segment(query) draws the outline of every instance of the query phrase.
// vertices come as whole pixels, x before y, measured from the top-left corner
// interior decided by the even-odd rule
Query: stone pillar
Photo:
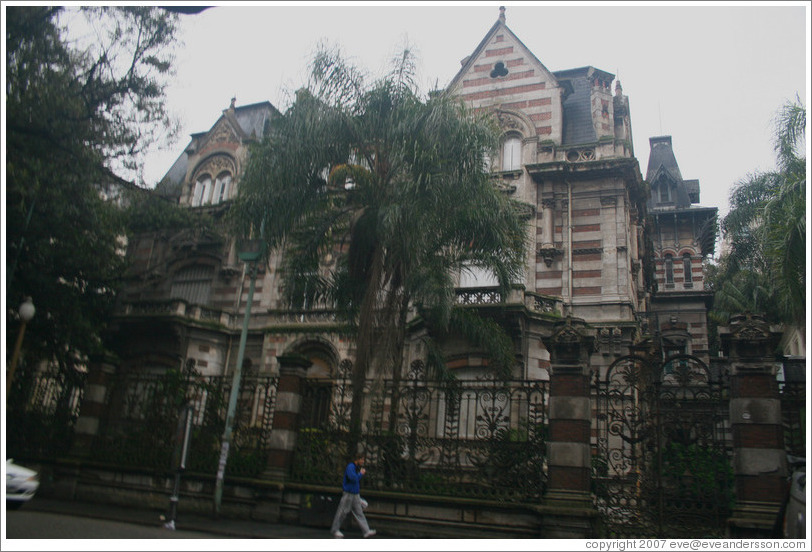
[[[590,398],[591,372],[589,358],[594,346],[594,330],[588,329],[584,320],[568,318],[554,326],[552,333],[544,340],[551,357],[549,416],[550,437],[547,446],[548,474],[548,490],[545,496],[545,504],[569,511],[569,515],[552,520],[551,526],[545,529],[544,538],[588,538],[593,530],[594,512],[590,491],[591,477],[591,450],[590,445],[592,408]]]
[[[786,492],[787,465],[784,444],[780,399],[776,377],[777,369],[775,350],[781,334],[769,328],[762,315],[749,314],[733,316],[729,327],[718,329],[723,347],[729,362],[730,384],[730,420],[733,440],[736,504],[728,525],[730,536],[738,538],[770,538]]]
[[[279,377],[272,429],[269,442],[271,450],[264,475],[273,479],[284,480],[289,476],[296,444],[298,428],[298,420],[302,403],[303,384],[307,369],[313,364],[307,359],[298,355],[277,356],[279,364]]]
[[[102,418],[106,416],[108,405],[106,401],[108,396],[108,391],[113,383],[117,368],[112,359],[106,358],[92,359],[88,364],[88,373],[84,389],[84,393],[78,419],[77,419],[74,430],[74,438],[71,450],[71,456],[79,458],[87,457],[91,454],[93,442],[98,433]]]

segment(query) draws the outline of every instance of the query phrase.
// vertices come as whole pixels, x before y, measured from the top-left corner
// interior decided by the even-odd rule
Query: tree
[[[5,7],[7,56],[6,105],[7,297],[9,301],[7,339],[16,331],[16,307],[26,295],[31,295],[38,311],[26,330],[26,345],[30,360],[48,359],[66,369],[103,350],[104,325],[109,321],[116,290],[124,265],[120,237],[126,234],[126,220],[109,194],[137,185],[126,177],[135,173],[137,154],[173,126],[164,105],[165,80],[169,72],[177,16],[156,8],[130,7],[81,9],[96,32],[94,41],[85,45],[70,42],[65,29],[60,28],[60,18],[68,14],[63,8],[42,6]]]
[[[773,171],[753,173],[737,183],[730,196],[731,210],[722,222],[723,235],[730,243],[730,252],[721,258],[715,284],[716,290],[713,315],[718,322],[725,323],[730,314],[743,311],[764,312],[773,321],[803,326],[806,312],[805,268],[806,252],[806,161],[804,153],[804,133],[806,126],[806,108],[796,98],[796,102],[788,102],[779,110],[775,122],[776,133],[774,143],[777,156],[777,168]]]
[[[478,267],[493,271],[504,290],[523,277],[526,232],[516,205],[494,187],[485,169],[487,155],[494,150],[498,134],[494,122],[487,115],[470,112],[459,101],[439,93],[421,99],[413,80],[414,57],[406,49],[389,74],[367,86],[362,72],[342,59],[340,52],[322,47],[313,60],[310,85],[298,91],[291,109],[274,121],[262,142],[252,152],[232,215],[239,236],[263,227],[268,249],[283,247],[285,288],[292,301],[302,304],[324,301],[336,306],[355,327],[356,335],[351,432],[358,438],[364,381],[372,366],[380,366],[398,379],[410,306],[416,306],[437,332],[447,330],[451,319],[465,321],[473,336],[481,327],[462,311],[455,311],[455,274]],[[515,361],[509,340],[510,355],[495,355],[494,368],[509,371]],[[492,339],[494,343],[505,347],[505,339]]]

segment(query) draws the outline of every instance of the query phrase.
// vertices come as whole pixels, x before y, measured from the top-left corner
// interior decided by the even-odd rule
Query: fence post
[[[108,407],[107,403],[108,391],[113,382],[117,368],[112,359],[108,358],[94,358],[88,364],[88,372],[78,418],[75,425],[73,442],[70,455],[79,458],[87,457],[91,454],[93,442],[99,431],[101,420],[106,414]]]
[[[590,389],[591,371],[589,358],[594,346],[594,330],[588,329],[584,320],[568,318],[554,327],[550,335],[543,339],[551,357],[549,416],[550,437],[547,445],[548,463],[548,490],[545,496],[545,503],[559,510],[567,509],[571,514],[565,516],[553,514],[545,517],[545,538],[586,538],[593,536],[595,515],[590,492],[591,476],[591,454],[590,443],[592,410]]]
[[[731,317],[730,327],[718,329],[729,364],[731,382],[730,419],[733,439],[736,504],[727,525],[731,538],[767,538],[772,536],[786,491],[787,464],[784,443],[780,401],[776,377],[777,369],[775,350],[780,338],[780,333],[771,329],[761,315],[747,313]]]
[[[279,379],[271,433],[269,441],[270,451],[266,468],[263,475],[273,479],[284,481],[289,476],[296,444],[298,427],[298,420],[302,404],[303,384],[306,374],[306,370],[313,364],[307,359],[298,355],[276,356],[279,364]]]

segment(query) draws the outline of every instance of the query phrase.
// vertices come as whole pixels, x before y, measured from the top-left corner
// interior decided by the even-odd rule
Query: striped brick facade
[[[591,449],[590,445],[592,409],[590,398],[590,376],[589,355],[595,337],[582,320],[568,319],[557,325],[552,334],[543,339],[551,356],[549,413],[550,435],[548,445],[548,499],[574,501],[586,504],[590,501],[591,463]]]
[[[730,328],[720,328],[720,336],[727,352],[730,370],[730,415],[734,452],[733,464],[736,493],[736,507],[729,521],[731,536],[742,537],[769,537],[786,494],[787,464],[782,421],[781,404],[776,377],[777,366],[772,354],[780,338],[780,334],[769,327],[761,316],[748,314],[732,317]]]
[[[302,404],[303,382],[306,377],[307,368],[312,364],[308,359],[298,356],[278,356],[279,377],[272,429],[269,441],[270,451],[265,473],[273,478],[284,480],[289,475],[295,449],[298,430],[298,421]]]

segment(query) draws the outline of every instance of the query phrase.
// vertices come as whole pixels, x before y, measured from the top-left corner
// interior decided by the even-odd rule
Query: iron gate
[[[596,410],[597,449],[593,459],[593,477],[595,502],[609,537],[626,537],[709,538],[723,536],[733,499],[732,443],[730,431],[727,390],[723,376],[712,373],[700,359],[689,355],[676,355],[662,361],[632,355],[619,358],[609,367],[603,377],[596,375],[594,390]]]

